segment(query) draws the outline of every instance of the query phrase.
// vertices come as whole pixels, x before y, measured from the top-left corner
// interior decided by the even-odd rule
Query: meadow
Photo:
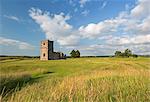
[[[0,101],[7,102],[150,102],[150,58],[144,58],[140,57],[136,58],[112,58],[106,57],[108,58],[69,58],[65,60],[57,60],[41,61],[37,58],[33,58],[17,59],[18,58],[10,59],[4,59],[0,61]]]

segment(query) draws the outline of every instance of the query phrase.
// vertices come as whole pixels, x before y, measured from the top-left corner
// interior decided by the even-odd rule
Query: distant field
[[[150,102],[150,58],[137,58],[77,58],[73,59],[59,60],[41,61],[36,58],[17,59],[17,58],[13,59],[7,58],[9,59],[4,59],[0,61],[1,66],[0,67],[0,100],[4,101],[13,102]]]

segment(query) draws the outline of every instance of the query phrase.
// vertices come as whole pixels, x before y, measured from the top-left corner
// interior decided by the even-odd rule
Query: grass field
[[[1,60],[0,73],[0,100],[6,102],[4,101],[13,102],[150,102],[150,58],[80,58],[63,60],[59,60],[41,61],[39,59],[35,59],[29,58],[31,59],[11,59]]]

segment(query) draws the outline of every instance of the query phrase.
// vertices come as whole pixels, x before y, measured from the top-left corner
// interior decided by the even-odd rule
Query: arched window
[[[44,52],[43,57],[45,57],[45,53]]]
[[[45,43],[42,44],[45,45]]]

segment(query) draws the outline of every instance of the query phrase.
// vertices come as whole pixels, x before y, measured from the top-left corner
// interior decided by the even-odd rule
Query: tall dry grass
[[[150,59],[145,59],[141,58],[137,59],[125,58],[127,59],[115,58],[83,58],[79,59],[71,59],[56,61],[48,61],[30,60],[26,60],[13,62],[9,61],[9,64],[6,60],[6,63],[2,63],[1,76],[2,81],[0,82],[3,84],[8,82],[9,84],[2,85],[2,89],[7,86],[12,85],[13,92],[10,94],[8,93],[12,91],[6,91],[6,95],[1,94],[0,100],[4,102],[150,102],[150,62],[149,64]],[[28,81],[21,86],[17,85],[21,83],[17,80],[25,81],[27,77]],[[39,78],[38,81],[30,84],[33,80]],[[13,85],[15,82],[18,84]],[[10,88],[5,88],[8,89]]]
[[[150,95],[149,82],[150,84],[149,75],[150,73],[143,70],[129,69],[127,69],[123,71],[94,71],[89,74],[77,75],[70,77],[60,78],[56,78],[52,80],[47,80],[40,83],[33,84],[32,86],[28,86],[20,91],[15,93],[10,97],[9,98],[9,102],[13,102],[14,100],[17,102],[149,102],[150,100]]]

